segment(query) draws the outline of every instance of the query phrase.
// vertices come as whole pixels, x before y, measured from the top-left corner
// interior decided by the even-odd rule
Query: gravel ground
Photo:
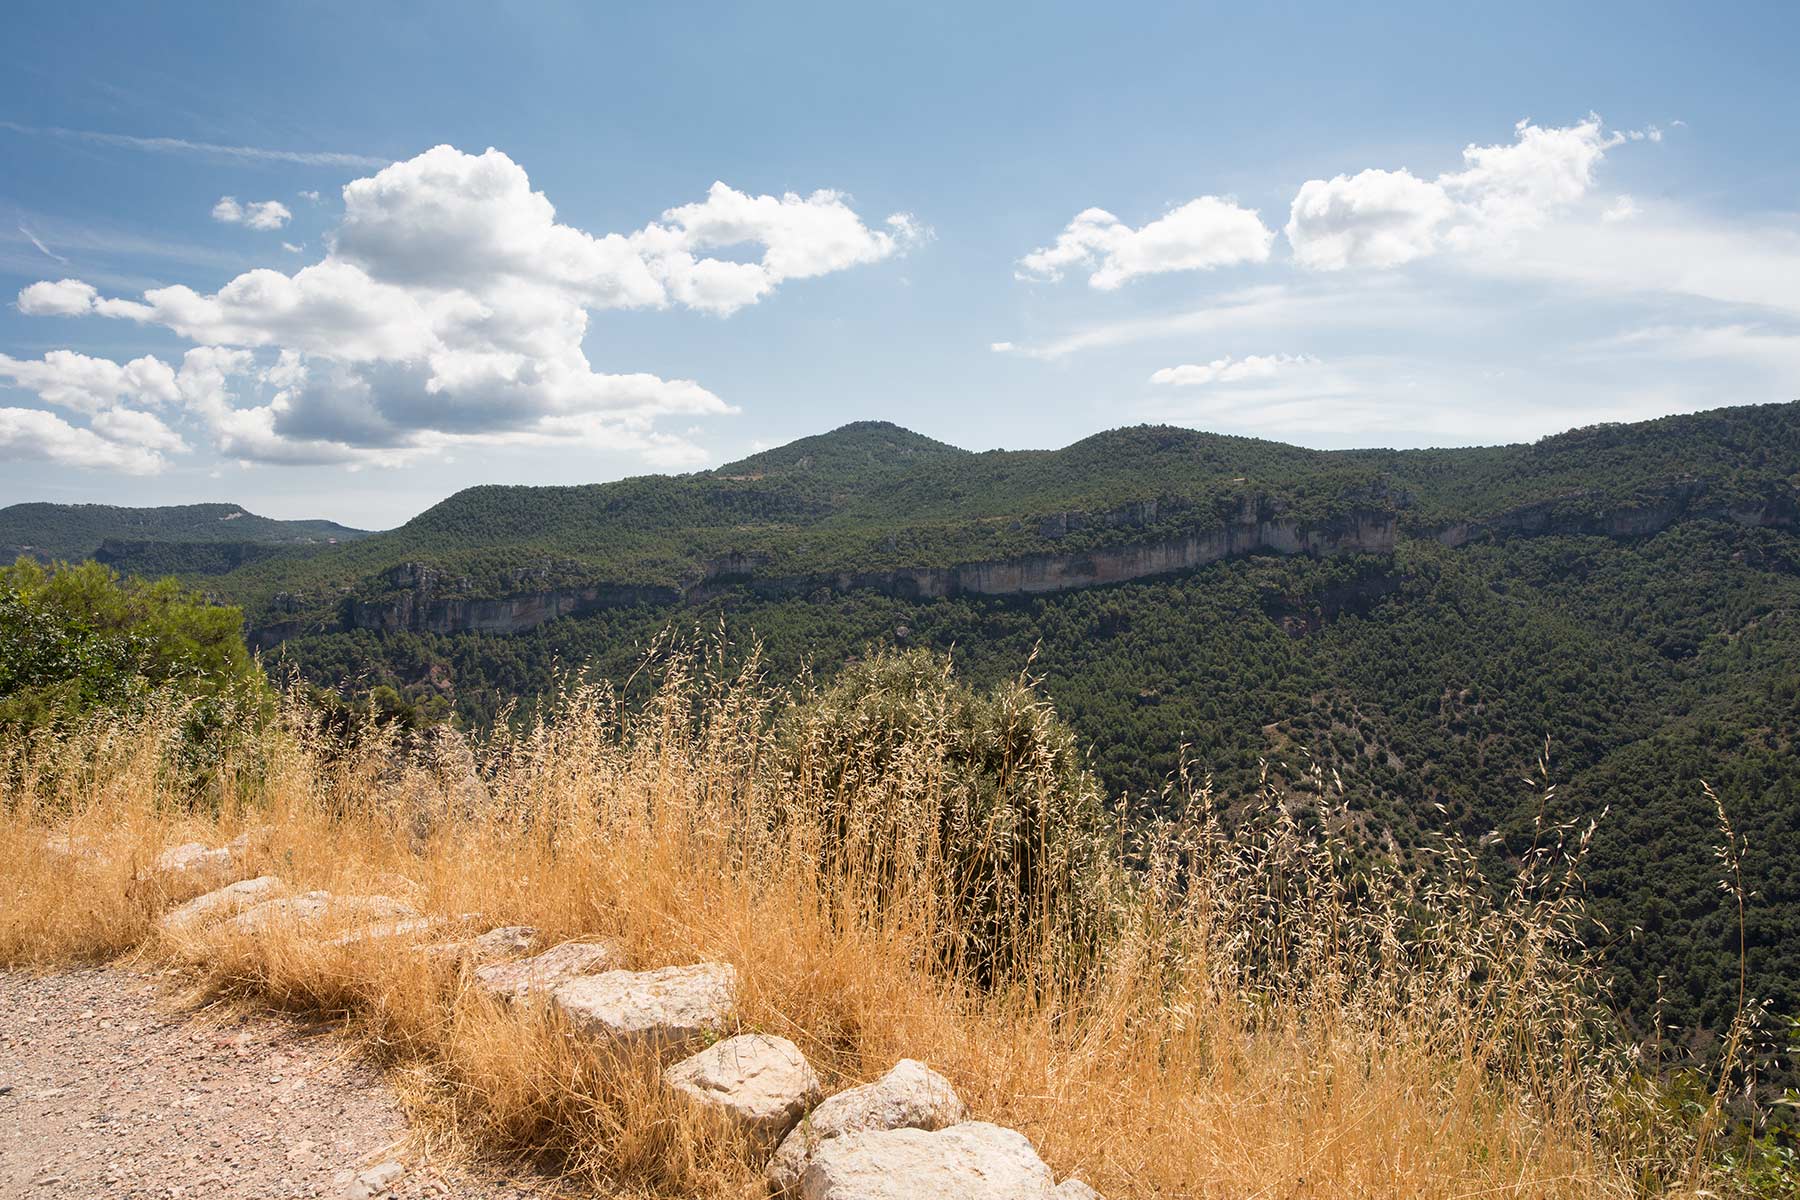
[[[486,1179],[424,1161],[409,1150],[407,1124],[379,1072],[354,1060],[334,1036],[275,1019],[213,1019],[170,1012],[157,978],[108,967],[40,975],[0,970],[0,1198],[128,1197],[269,1200],[301,1196],[354,1200],[380,1195],[405,1200],[445,1197],[514,1200],[552,1195],[527,1181]]]

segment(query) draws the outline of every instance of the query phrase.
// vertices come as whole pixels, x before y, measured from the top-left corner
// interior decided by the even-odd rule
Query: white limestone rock
[[[620,957],[615,946],[605,942],[566,942],[534,957],[480,967],[473,974],[479,988],[509,1002],[517,1002],[550,993],[560,984],[581,975],[604,971],[616,965]]]
[[[466,959],[477,964],[521,955],[529,951],[538,934],[537,928],[530,926],[502,926],[488,931],[478,936],[417,947],[419,952],[438,960],[455,960]]]
[[[538,927],[520,925],[498,927],[475,937],[469,943],[479,958],[497,958],[512,954],[522,954],[528,951],[538,936]]]
[[[284,885],[276,876],[263,876],[254,879],[237,882],[198,897],[164,914],[158,921],[160,929],[170,933],[192,932],[234,916],[279,894]]]
[[[342,933],[322,940],[321,944],[328,946],[345,946],[373,942],[423,938],[440,930],[446,923],[446,919],[441,917],[413,917],[379,922],[368,926],[350,929]]]
[[[153,874],[185,881],[216,880],[220,883],[228,882],[237,871],[237,865],[230,850],[226,848],[212,849],[202,842],[194,841],[166,849],[158,856],[153,865]]]
[[[817,1147],[823,1142],[850,1133],[912,1128],[933,1131],[964,1122],[969,1113],[947,1079],[917,1060],[903,1059],[877,1081],[847,1089],[824,1100],[783,1140],[767,1168],[766,1177],[776,1194],[792,1193]]]
[[[954,1197],[958,1200],[1049,1200],[1056,1195],[1053,1174],[1022,1133],[983,1122],[969,1122],[933,1132],[910,1128],[845,1134],[821,1144],[799,1181],[801,1200],[916,1200],[920,1197]]]
[[[45,835],[41,844],[46,853],[61,858],[98,860],[104,857],[101,840],[86,834],[65,833]]]
[[[1070,1178],[1058,1185],[1053,1194],[1056,1200],[1104,1200],[1103,1196],[1088,1184],[1078,1179]]]
[[[357,1174],[346,1188],[340,1193],[342,1200],[374,1200],[378,1197],[389,1195],[393,1187],[403,1179],[406,1173],[404,1164],[396,1160],[388,1160]]]
[[[339,896],[321,890],[266,901],[244,910],[226,921],[223,927],[231,932],[254,934],[280,927],[314,926],[331,922],[347,922],[357,920],[372,922],[418,917],[418,911],[407,903],[385,896]]]
[[[744,1129],[754,1143],[765,1147],[777,1143],[822,1092],[819,1079],[796,1045],[787,1039],[763,1034],[747,1034],[725,1039],[669,1068],[662,1077],[666,1086],[706,1108],[723,1114]]]
[[[725,963],[702,963],[641,972],[613,971],[571,979],[559,985],[552,994],[552,1002],[581,1034],[628,1046],[668,1049],[721,1030],[732,1016],[736,969]]]

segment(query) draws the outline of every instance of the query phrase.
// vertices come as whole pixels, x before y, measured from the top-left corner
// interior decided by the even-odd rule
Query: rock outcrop
[[[353,928],[322,940],[321,945],[337,947],[370,943],[423,938],[438,932],[447,922],[445,918],[429,917],[410,917],[376,923],[368,926]]]
[[[239,858],[230,847],[210,848],[204,843],[196,841],[169,848],[160,853],[154,862],[148,876],[186,884],[207,883],[217,886],[233,880],[239,871]]]
[[[1056,1195],[1054,1175],[1024,1136],[1016,1131],[983,1122],[967,1122],[934,1133],[913,1128],[848,1134],[822,1144],[802,1175],[799,1191],[802,1200],[916,1200],[920,1197],[954,1197],[958,1200],[1048,1200]]]
[[[253,879],[237,882],[198,897],[164,914],[158,921],[159,928],[168,933],[179,934],[195,932],[234,916],[279,894],[283,887],[281,880],[274,876],[264,876]]]
[[[284,927],[322,925],[327,923],[376,922],[416,918],[420,915],[412,905],[386,896],[341,896],[320,890],[293,896],[271,899],[244,909],[224,922],[223,928],[233,933],[258,934]]]
[[[615,971],[569,979],[552,992],[553,1004],[581,1034],[625,1049],[672,1049],[723,1029],[733,1013],[736,970],[727,963],[704,963],[639,972]]]
[[[479,964],[525,954],[529,951],[538,934],[537,928],[532,926],[501,926],[474,937],[419,947],[420,951],[436,959],[445,960],[465,960]]]
[[[966,1121],[967,1109],[947,1079],[917,1060],[903,1059],[880,1079],[839,1092],[818,1105],[783,1140],[769,1164],[765,1175],[773,1191],[782,1195],[795,1190],[814,1152],[822,1143],[846,1134],[910,1128],[933,1131]]]
[[[1233,520],[1214,526],[1156,535],[1073,552],[1053,550],[942,567],[909,567],[796,575],[769,573],[764,558],[746,554],[722,555],[677,587],[606,584],[527,591],[487,599],[444,593],[468,582],[446,579],[424,564],[406,563],[390,570],[382,580],[392,590],[382,598],[345,600],[333,621],[272,621],[249,633],[251,645],[266,649],[303,632],[362,630],[443,633],[518,633],[561,617],[638,604],[666,607],[705,602],[726,588],[741,587],[764,597],[804,596],[822,589],[834,591],[870,590],[906,599],[1046,594],[1176,573],[1234,556],[1257,553],[1327,557],[1357,553],[1392,554],[1398,533],[1396,514],[1381,508],[1359,509],[1329,520],[1304,522],[1263,498],[1247,497]],[[1127,507],[1129,519],[1091,520],[1089,524],[1143,526],[1158,518],[1155,501]],[[1052,542],[1082,526],[1082,514],[1057,514],[1060,524],[1039,531]]]
[[[474,974],[476,984],[486,992],[508,1002],[514,1003],[553,993],[559,985],[575,977],[606,971],[619,961],[618,951],[612,944],[604,942],[566,942],[534,957],[479,967]]]
[[[821,1093],[820,1081],[796,1045],[787,1039],[763,1034],[745,1034],[723,1040],[666,1070],[663,1084],[709,1111],[721,1114],[746,1133],[753,1144],[768,1146],[776,1145]]]

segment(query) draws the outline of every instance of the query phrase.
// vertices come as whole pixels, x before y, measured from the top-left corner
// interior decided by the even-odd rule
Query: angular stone
[[[382,922],[367,926],[348,930],[342,933],[322,940],[320,944],[327,946],[343,946],[368,942],[423,937],[438,931],[446,924],[446,919],[441,917],[414,917]]]
[[[155,874],[179,877],[186,880],[217,879],[222,883],[230,879],[237,868],[230,850],[225,848],[211,849],[201,842],[194,841],[164,850],[156,859],[153,868]]]
[[[343,1200],[369,1200],[389,1194],[392,1188],[405,1176],[406,1167],[398,1160],[389,1160],[359,1173],[341,1193]]]
[[[257,933],[279,926],[309,926],[331,921],[378,921],[418,917],[417,910],[410,905],[386,896],[337,896],[327,891],[314,891],[299,895],[269,900],[246,909],[226,921],[224,927],[237,933]]]
[[[99,839],[83,834],[60,833],[45,836],[42,842],[43,849],[48,853],[58,857],[69,858],[98,859],[104,857]]]
[[[586,974],[607,970],[618,962],[619,956],[615,946],[602,942],[568,942],[554,947],[535,957],[480,967],[474,973],[475,982],[484,990],[511,1003],[550,992],[565,981]]]
[[[1022,1133],[983,1122],[969,1122],[932,1132],[911,1128],[846,1134],[826,1141],[818,1148],[800,1180],[801,1200],[916,1200],[920,1197],[954,1197],[958,1200],[1049,1200],[1055,1195],[1053,1174]]]
[[[757,1145],[775,1145],[822,1092],[819,1080],[797,1046],[787,1039],[763,1034],[748,1034],[726,1039],[669,1068],[663,1075],[665,1085],[704,1107],[724,1114],[743,1128]]]
[[[237,882],[196,898],[164,914],[158,922],[160,928],[171,933],[190,932],[233,916],[278,894],[284,885],[276,876],[264,876],[253,879]]]
[[[825,1141],[849,1133],[911,1128],[933,1131],[966,1121],[967,1109],[947,1079],[917,1060],[903,1059],[878,1080],[841,1091],[823,1101],[782,1141],[765,1174],[774,1192],[782,1194],[794,1191],[814,1151]]]
[[[539,934],[536,926],[500,926],[470,940],[470,944],[477,957],[493,958],[511,954],[522,954],[529,950]]]
[[[1072,1178],[1065,1180],[1057,1186],[1053,1194],[1056,1200],[1104,1200],[1104,1197],[1088,1184],[1078,1179]]]
[[[722,1028],[732,1016],[736,969],[725,963],[703,963],[641,972],[614,971],[567,980],[556,988],[551,999],[580,1033],[633,1047],[672,1048]]]
[[[465,958],[476,963],[523,954],[529,950],[538,933],[537,927],[529,926],[501,926],[475,937],[418,947],[418,951],[436,959],[448,960]]]

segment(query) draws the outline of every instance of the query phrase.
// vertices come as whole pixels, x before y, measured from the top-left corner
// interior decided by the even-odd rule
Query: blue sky
[[[1800,396],[1800,176],[1791,72],[1800,8],[1775,5],[1461,5],[1081,6],[37,5],[9,14],[0,81],[0,504],[30,499],[152,504],[231,499],[263,513],[387,527],[476,482],[570,483],[704,467],[855,419],[881,417],[969,448],[1057,446],[1116,425],[1155,420],[1329,447],[1523,441],[1575,425]]]

